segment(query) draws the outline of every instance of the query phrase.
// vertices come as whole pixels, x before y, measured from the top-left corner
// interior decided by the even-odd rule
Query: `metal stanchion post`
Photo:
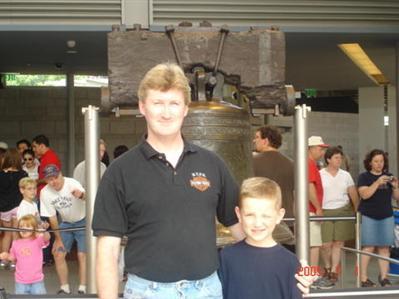
[[[361,215],[358,211],[356,214],[356,248],[357,250],[361,250]],[[357,269],[356,274],[356,287],[360,288],[361,284],[360,272],[361,270],[361,257],[359,253],[356,253],[356,265]]]
[[[340,278],[341,288],[345,287],[344,286],[345,273],[346,263],[346,252],[343,250],[341,250],[341,269]]]
[[[85,196],[86,204],[86,233],[87,255],[86,259],[87,267],[87,289],[88,293],[96,293],[95,274],[95,257],[96,241],[91,232],[91,227],[95,198],[100,178],[99,145],[99,131],[98,108],[90,105],[86,108],[82,108],[82,113],[84,114],[85,132],[85,160],[86,192]]]
[[[300,106],[296,106],[295,121],[295,182],[296,204],[296,250],[298,258],[309,263],[309,221],[308,198],[308,175],[307,132],[307,115],[311,108],[305,105]]]

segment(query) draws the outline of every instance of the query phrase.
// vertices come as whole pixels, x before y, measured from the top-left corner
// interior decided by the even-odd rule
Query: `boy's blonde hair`
[[[31,214],[26,214],[28,215],[25,215],[18,220],[18,227],[20,227],[23,225],[28,226],[33,228],[31,229],[37,230],[38,228],[38,222],[36,218],[36,217]],[[36,231],[34,231],[32,235],[32,238],[36,238]],[[20,235],[21,234],[18,234],[18,238],[21,238]]]
[[[148,71],[140,83],[138,90],[138,95],[139,101],[144,101],[146,98],[149,90],[154,90],[164,92],[173,89],[179,90],[183,93],[184,97],[185,104],[188,105],[191,100],[191,89],[188,80],[180,66],[176,64],[172,63],[163,63],[157,65]]]
[[[247,198],[253,198],[269,200],[275,200],[276,211],[280,209],[282,205],[282,197],[281,190],[278,184],[274,181],[264,177],[254,177],[243,180],[240,191],[239,206],[241,209],[243,201]]]
[[[25,189],[24,188],[28,185],[32,185],[37,186],[37,184],[36,180],[33,179],[29,177],[26,177],[22,178],[19,182],[19,188]]]

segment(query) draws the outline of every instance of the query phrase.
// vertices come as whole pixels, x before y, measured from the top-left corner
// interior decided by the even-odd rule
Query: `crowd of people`
[[[295,255],[294,237],[295,227],[292,222],[283,225],[283,217],[295,217],[294,162],[278,151],[282,144],[282,134],[276,127],[268,126],[256,129],[253,142],[256,153],[253,158],[254,176],[245,180],[238,186],[223,160],[217,154],[195,145],[182,136],[181,129],[190,101],[191,93],[189,84],[181,68],[173,63],[159,64],[146,74],[138,87],[139,108],[147,123],[147,131],[141,142],[130,150],[124,145],[115,147],[114,158],[111,164],[104,140],[99,141],[99,157],[102,178],[97,193],[92,225],[93,233],[97,238],[96,273],[99,298],[117,299],[119,283],[118,264],[122,239],[128,237],[124,254],[124,267],[128,275],[123,298],[176,298],[180,296],[191,299],[214,298],[236,299],[249,298],[300,298],[311,288],[331,289],[338,280],[340,252],[345,242],[354,238],[354,223],[341,221],[310,222],[310,265],[301,265]],[[16,148],[8,148],[4,142],[0,142],[0,218],[2,226],[22,229],[17,233],[4,231],[1,236],[1,264],[3,268],[15,269],[15,293],[20,294],[44,294],[46,290],[44,283],[43,264],[53,259],[60,283],[59,294],[70,294],[72,290],[69,284],[66,257],[76,242],[79,271],[78,294],[86,293],[86,263],[85,230],[62,230],[85,227],[85,160],[77,164],[72,178],[63,176],[61,162],[46,136],[38,135],[30,142],[26,139],[17,142]],[[357,179],[357,186],[348,171],[350,164],[341,147],[325,144],[321,136],[310,136],[308,142],[309,216],[352,216],[358,210],[362,216],[362,249],[370,253],[376,249],[381,256],[389,256],[389,248],[394,242],[394,226],[391,199],[399,200],[398,178],[389,172],[387,153],[377,149],[370,151],[364,161],[365,170]],[[215,218],[230,230],[237,242],[218,251],[215,240],[216,236]],[[369,256],[361,256],[361,279],[363,288],[377,285],[368,276]],[[380,273],[378,281],[381,286],[389,286],[388,263],[379,261]],[[293,236],[279,245],[274,234],[276,226]],[[319,258],[320,253],[325,267],[314,275],[302,271],[307,268],[320,269]],[[323,167],[319,163],[324,158]]]
[[[77,165],[74,172],[74,178],[64,177],[61,171],[61,162],[57,154],[50,147],[50,141],[44,134],[34,137],[31,144],[26,138],[18,141],[15,148],[9,148],[6,143],[0,141],[0,163],[1,167],[0,176],[0,212],[1,226],[7,228],[19,228],[19,232],[5,231],[0,232],[0,268],[10,270],[15,270],[15,294],[46,294],[44,281],[43,266],[55,264],[56,270],[60,283],[58,294],[71,294],[68,277],[68,266],[66,260],[66,256],[71,250],[75,241],[79,267],[79,285],[76,291],[80,294],[86,293],[86,243],[84,230],[63,231],[62,229],[79,228],[85,227],[86,210],[84,197],[85,189],[84,161]],[[106,151],[106,143],[101,139],[99,143],[102,174],[107,166],[103,163],[109,163],[109,157]],[[116,146],[114,159],[129,149],[124,145]],[[46,232],[50,227],[53,233]]]
[[[394,243],[394,222],[392,200],[399,200],[398,178],[389,171],[389,167],[387,154],[379,149],[374,149],[367,153],[364,159],[364,165],[365,171],[360,174],[355,183],[349,172],[350,162],[348,156],[343,153],[342,145],[333,146],[325,144],[321,136],[310,136],[308,142],[309,216],[339,217],[354,216],[357,211],[361,214],[361,242],[362,250],[370,253],[375,252],[384,257],[390,257],[390,248]],[[341,249],[346,241],[355,240],[355,227],[354,222],[344,221],[310,221],[310,265],[318,270],[323,275],[312,284],[311,288],[326,289],[333,288],[339,277]],[[283,207],[293,213],[294,193],[293,185],[294,169],[293,162],[277,151],[282,143],[282,135],[276,127],[266,126],[256,130],[254,141],[255,148],[258,153],[254,156],[254,167],[255,175],[269,178],[275,180],[287,193],[286,198],[292,198],[291,202],[283,201]],[[377,285],[368,276],[368,267],[371,256],[361,255],[361,287],[373,287]],[[389,265],[388,261],[378,260],[379,274],[377,280],[380,286],[390,286],[392,282],[387,278]],[[319,257],[321,253],[324,269],[319,264]],[[273,166],[268,169],[267,165]]]

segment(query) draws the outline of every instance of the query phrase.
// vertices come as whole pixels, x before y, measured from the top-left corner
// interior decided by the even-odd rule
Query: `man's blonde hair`
[[[157,65],[148,71],[140,83],[138,90],[138,95],[139,101],[144,101],[146,98],[149,90],[154,90],[164,92],[173,89],[179,90],[183,93],[184,97],[185,104],[188,105],[191,100],[191,90],[188,79],[185,75],[183,70],[177,64],[171,63],[163,63]]]
[[[36,180],[33,179],[29,177],[26,177],[22,178],[19,182],[19,188],[23,188],[23,189],[28,185],[32,185],[37,186],[37,184]]]
[[[281,190],[278,184],[274,181],[264,177],[254,177],[243,180],[240,191],[239,206],[241,209],[243,201],[247,198],[252,198],[270,200],[274,200],[277,210],[281,208],[282,204],[282,197]]]

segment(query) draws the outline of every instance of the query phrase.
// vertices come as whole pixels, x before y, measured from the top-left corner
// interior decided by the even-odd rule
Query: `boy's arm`
[[[225,259],[222,257],[224,257],[223,252],[224,249],[222,249],[219,253],[219,267],[217,271],[222,287],[223,294],[225,297],[225,291],[227,287],[226,282],[226,274]]]
[[[303,294],[308,294],[309,292],[309,287],[305,287],[304,284],[306,282],[298,282],[297,275],[302,278],[306,276],[303,276],[303,269],[300,263],[294,256],[292,265],[293,264],[292,268],[295,272],[295,274],[290,280],[289,286],[288,286],[290,290],[289,297],[291,299],[298,299],[303,298]]]
[[[311,276],[302,276],[297,273],[296,272],[295,277],[298,282],[297,281],[296,285],[303,294],[308,294],[310,291],[310,287],[313,283],[318,277],[317,275]],[[306,261],[302,260],[300,262],[302,268],[310,267]]]

